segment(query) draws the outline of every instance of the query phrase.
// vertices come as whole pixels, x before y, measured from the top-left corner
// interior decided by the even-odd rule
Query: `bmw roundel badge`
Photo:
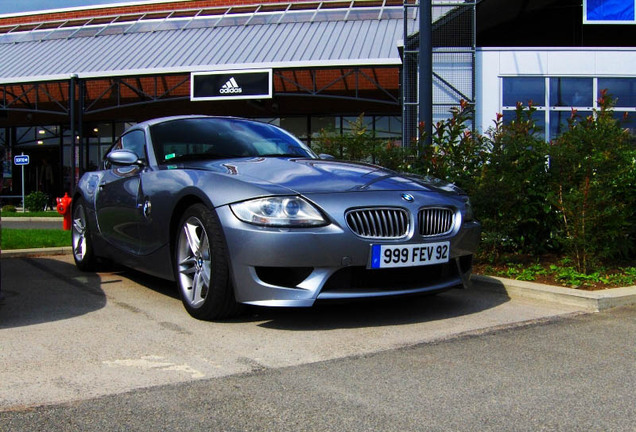
[[[414,201],[414,197],[411,195],[407,193],[402,193],[401,198],[402,196],[402,199],[410,203]]]

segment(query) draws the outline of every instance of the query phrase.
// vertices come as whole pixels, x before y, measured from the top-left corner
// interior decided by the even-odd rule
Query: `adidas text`
[[[238,94],[242,93],[242,88],[237,84],[236,80],[232,77],[219,89],[219,93],[222,94]]]

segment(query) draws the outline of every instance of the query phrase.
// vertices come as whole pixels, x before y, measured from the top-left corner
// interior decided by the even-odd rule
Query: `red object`
[[[57,204],[56,208],[58,213],[64,216],[63,223],[63,230],[71,230],[71,206],[72,198],[69,197],[67,193],[65,193],[64,197],[60,198],[56,198]]]

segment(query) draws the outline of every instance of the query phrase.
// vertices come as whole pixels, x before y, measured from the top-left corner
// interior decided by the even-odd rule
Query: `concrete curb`
[[[10,258],[33,257],[37,256],[58,255],[64,255],[72,253],[72,246],[66,246],[64,247],[41,248],[37,249],[26,249],[4,250],[0,252],[0,258]]]
[[[585,291],[562,287],[496,277],[473,275],[472,279],[476,288],[507,294],[511,298],[523,298],[550,302],[573,306],[596,312],[612,308],[636,304],[636,286],[615,288],[597,291]]]

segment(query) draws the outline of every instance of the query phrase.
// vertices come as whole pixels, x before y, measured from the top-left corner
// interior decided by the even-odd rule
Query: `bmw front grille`
[[[418,223],[420,235],[427,237],[446,235],[453,230],[455,221],[455,213],[452,209],[440,207],[433,207],[431,208],[424,208],[419,211],[418,216]]]
[[[389,239],[395,239],[405,237],[409,231],[409,216],[407,210],[396,208],[370,208],[366,209],[358,209],[352,210],[346,213],[346,220],[349,227],[353,232],[359,236],[366,238]]]

